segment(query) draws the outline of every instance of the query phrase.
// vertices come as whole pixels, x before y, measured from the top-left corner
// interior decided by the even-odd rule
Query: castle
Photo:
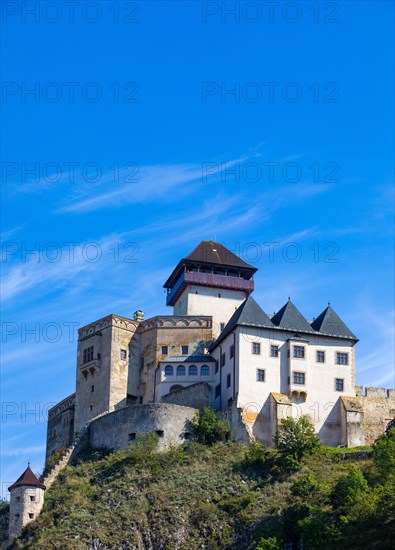
[[[77,435],[83,435],[93,447],[124,448],[135,440],[139,434],[154,431],[158,434],[161,450],[190,439],[189,422],[199,409],[209,405],[230,422],[234,439],[241,441],[256,439],[270,446],[280,420],[287,416],[308,416],[323,444],[331,446],[356,446],[372,443],[395,415],[395,391],[378,388],[363,389],[355,384],[355,349],[358,339],[329,305],[310,323],[289,299],[274,315],[268,315],[253,298],[255,268],[217,242],[203,241],[188,255],[181,259],[165,283],[167,305],[173,307],[173,314],[145,319],[143,311],[137,310],[131,319],[112,314],[93,322],[79,330],[76,369],[76,392],[49,410],[46,457],[47,461],[53,454],[69,449],[69,456]],[[42,504],[46,480],[38,480],[28,468],[11,488],[10,539],[39,512],[38,501]]]

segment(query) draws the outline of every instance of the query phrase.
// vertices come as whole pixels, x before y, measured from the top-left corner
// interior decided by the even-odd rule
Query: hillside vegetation
[[[192,441],[168,452],[155,453],[156,437],[154,433],[142,438],[129,449],[117,452],[85,450],[74,465],[66,467],[46,495],[43,513],[24,530],[21,537],[13,543],[12,549],[78,550],[83,549],[243,549],[276,550],[285,542],[298,542],[303,537],[303,549],[390,549],[395,538],[395,430],[390,437],[384,436],[375,449],[333,449],[318,447],[297,455],[276,449],[268,450],[259,444],[244,446],[229,442],[219,442],[208,445]]]

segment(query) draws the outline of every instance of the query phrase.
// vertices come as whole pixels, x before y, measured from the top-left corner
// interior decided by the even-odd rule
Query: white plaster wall
[[[213,333],[217,336],[220,331],[220,322],[226,324],[235,311],[246,298],[246,293],[241,291],[231,290],[218,288],[216,289],[194,285],[190,285],[182,294],[174,306],[174,315],[208,315],[213,317]]]

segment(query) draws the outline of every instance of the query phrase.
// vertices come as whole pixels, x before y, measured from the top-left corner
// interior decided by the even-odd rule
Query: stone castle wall
[[[72,442],[74,433],[74,420],[75,398],[75,394],[72,394],[50,409],[48,415],[46,453],[46,462],[52,454],[70,446]]]
[[[109,448],[115,450],[126,448],[137,439],[139,434],[145,434],[155,431],[159,437],[158,450],[167,450],[173,445],[178,445],[191,438],[189,424],[197,412],[195,408],[163,403],[164,404],[146,404],[127,407],[106,414],[91,422],[89,426],[89,443],[94,448]]]
[[[375,387],[366,387],[365,389],[361,386],[356,386],[356,394],[361,403],[363,414],[363,419],[365,439],[365,445],[371,445],[378,436],[384,433],[387,423],[395,417],[395,390]]]

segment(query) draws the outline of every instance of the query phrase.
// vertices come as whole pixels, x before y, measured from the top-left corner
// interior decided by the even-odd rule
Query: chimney
[[[133,315],[133,319],[138,322],[140,322],[144,320],[144,312],[141,310],[136,310]]]

